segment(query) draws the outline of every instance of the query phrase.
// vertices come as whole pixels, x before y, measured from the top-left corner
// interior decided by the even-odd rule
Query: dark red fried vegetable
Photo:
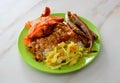
[[[68,25],[72,28],[75,33],[79,34],[80,37],[82,42],[85,46],[86,47],[90,49],[90,51],[92,47],[95,39],[99,38],[98,37],[95,33],[91,31],[85,23],[75,14],[70,14],[72,13],[68,11],[66,15],[66,21]]]
[[[86,34],[79,29],[72,21],[71,14],[72,13],[68,11],[66,15],[66,22],[69,27],[70,25],[70,27],[75,33],[79,34],[79,37],[84,45],[87,47],[88,45],[87,46],[88,38],[87,39]]]

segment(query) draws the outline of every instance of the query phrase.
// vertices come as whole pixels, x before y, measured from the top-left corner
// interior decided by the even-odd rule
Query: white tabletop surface
[[[2,0],[0,3],[0,43],[0,83],[120,83],[120,0]],[[89,65],[83,69],[76,72],[71,73],[67,74],[57,75],[44,73],[33,68],[29,66],[23,61],[19,55],[17,48],[17,39],[20,33],[23,28],[26,21],[30,20],[39,16],[42,12],[45,6],[49,6],[51,8],[52,12],[65,12],[69,10],[78,14],[88,19],[94,23],[98,28],[101,34],[102,40],[102,48],[98,57]]]

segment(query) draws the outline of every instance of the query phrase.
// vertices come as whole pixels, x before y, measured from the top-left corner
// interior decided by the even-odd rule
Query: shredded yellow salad
[[[88,54],[88,50],[83,46],[82,45],[78,45],[77,43],[72,42],[68,43],[64,42],[62,42],[56,46],[53,46],[50,51],[46,52],[45,55],[46,59],[45,62],[47,66],[48,67],[52,69],[56,69],[60,68],[64,65],[68,65],[71,66],[77,63],[78,60],[82,57]]]

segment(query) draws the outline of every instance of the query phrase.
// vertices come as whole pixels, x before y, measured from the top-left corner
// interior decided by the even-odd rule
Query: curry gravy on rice
[[[54,45],[56,45],[61,42],[63,41],[67,42],[71,41],[75,42],[79,42],[80,40],[80,39],[77,34],[72,31],[74,30],[70,30],[72,29],[65,24],[63,23],[58,23],[53,30],[51,34],[45,37],[37,38],[33,40],[33,41],[28,44],[28,46],[31,52],[35,54],[35,59],[38,61],[42,61],[43,60],[45,56],[44,57],[44,52]]]

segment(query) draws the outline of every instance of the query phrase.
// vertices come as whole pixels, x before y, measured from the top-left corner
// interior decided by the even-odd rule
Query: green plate
[[[79,70],[84,67],[86,66],[94,60],[98,54],[100,50],[101,46],[101,39],[100,34],[96,27],[89,21],[86,19],[82,17],[80,17],[89,27],[92,31],[98,35],[98,39],[96,40],[95,41],[92,49],[96,51],[98,52],[96,52],[91,54],[87,57],[84,57],[74,65],[72,66],[70,66],[66,65],[59,69],[55,69],[55,70],[47,68],[47,66],[42,62],[38,62],[34,60],[34,56],[25,46],[23,42],[23,38],[25,38],[28,32],[29,28],[23,28],[23,29],[19,36],[18,41],[18,49],[23,60],[27,63],[34,68],[44,72],[50,73],[59,74],[67,73]],[[50,15],[56,16],[60,16],[64,17],[66,15],[63,13],[55,13]]]

